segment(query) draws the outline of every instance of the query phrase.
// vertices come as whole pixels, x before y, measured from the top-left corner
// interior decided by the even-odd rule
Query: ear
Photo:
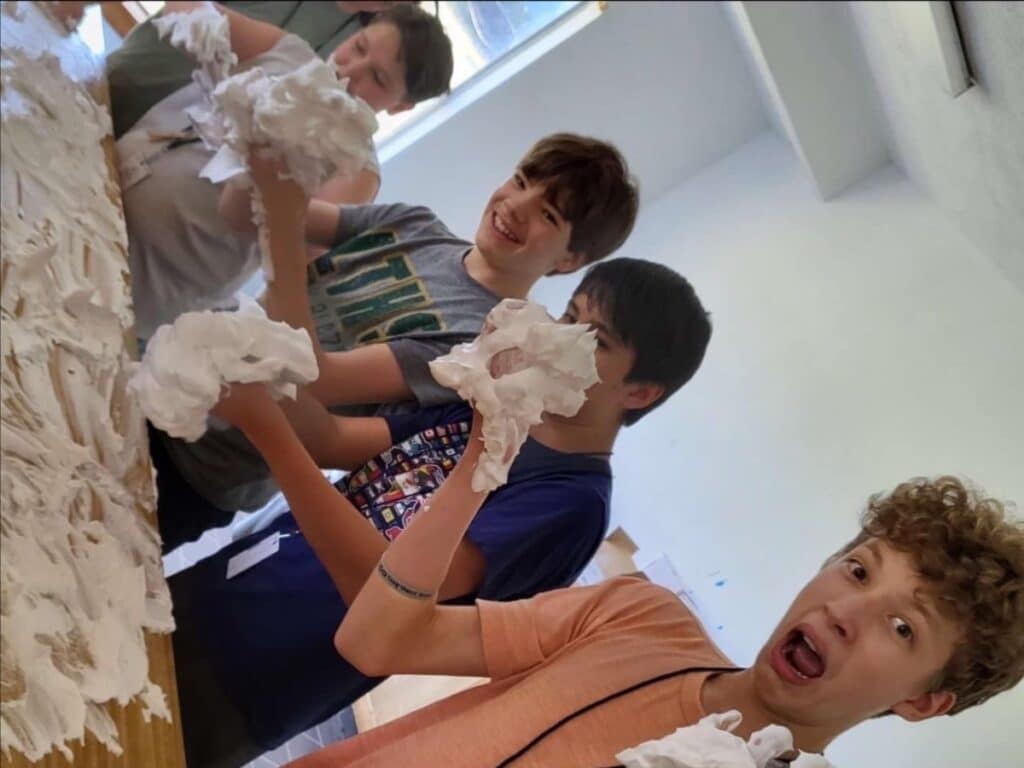
[[[949,691],[926,692],[915,698],[903,701],[891,708],[892,712],[910,722],[917,722],[945,714],[953,707],[956,701],[956,694]]]
[[[581,252],[567,252],[561,257],[560,257],[550,272],[547,273],[547,276],[558,274],[568,274],[578,270],[587,264],[587,257],[585,253]]]
[[[649,382],[630,382],[623,385],[622,409],[626,411],[640,410],[648,407],[656,402],[663,396],[665,389],[663,385]]]
[[[386,110],[387,114],[394,115],[407,111],[413,108],[416,104],[409,102],[403,101]]]

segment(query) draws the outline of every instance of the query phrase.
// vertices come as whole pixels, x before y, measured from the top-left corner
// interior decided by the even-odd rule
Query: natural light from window
[[[472,0],[437,3],[439,17],[453,45],[454,68],[451,86],[453,92],[500,59],[582,4],[579,0],[514,1],[510,0]],[[396,115],[378,115],[380,127],[375,137],[378,145],[437,105],[442,100],[434,99],[419,105],[412,110]],[[420,2],[420,6],[430,13],[435,13],[435,2]]]

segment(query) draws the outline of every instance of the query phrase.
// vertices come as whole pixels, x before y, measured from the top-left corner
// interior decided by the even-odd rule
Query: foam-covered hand
[[[280,216],[287,216],[291,219],[298,220],[304,216],[308,203],[308,196],[299,184],[287,176],[287,169],[283,160],[266,147],[257,147],[250,152],[249,163],[252,178],[261,196],[268,220],[273,221]]]
[[[211,415],[243,430],[279,407],[270,394],[265,384],[261,382],[254,383],[234,383],[224,388],[221,398],[217,404],[211,411]]]

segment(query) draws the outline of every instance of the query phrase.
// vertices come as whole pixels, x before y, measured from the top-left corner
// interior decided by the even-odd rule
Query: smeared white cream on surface
[[[14,46],[19,19],[5,14],[0,62],[0,113],[2,120],[0,303],[0,353],[2,357],[0,516],[0,616],[3,620],[0,641],[0,743],[36,761],[55,749],[70,757],[68,742],[89,733],[120,754],[117,729],[104,703],[140,700],[144,716],[171,717],[162,691],[149,680],[144,630],[167,633],[175,627],[154,523],[155,491],[142,412],[126,388],[129,356],[124,343],[133,322],[126,270],[126,234],[100,141],[110,132],[110,118],[83,86],[68,79],[57,59],[45,52],[35,58]],[[25,25],[39,25],[40,11],[29,6]]]

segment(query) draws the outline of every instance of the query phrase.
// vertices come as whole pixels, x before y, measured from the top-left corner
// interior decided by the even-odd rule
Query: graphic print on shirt
[[[398,240],[394,231],[386,230],[357,236],[311,262],[307,270],[313,319],[320,342],[328,350],[337,351],[410,334],[443,331],[445,326],[440,314],[432,309],[434,302],[422,280],[418,277],[408,253],[395,252],[363,268],[353,268],[350,263],[352,254],[396,244]]]
[[[389,541],[395,540],[454,468],[464,452],[471,427],[470,421],[466,420],[426,429],[397,444],[339,482],[336,486]]]

